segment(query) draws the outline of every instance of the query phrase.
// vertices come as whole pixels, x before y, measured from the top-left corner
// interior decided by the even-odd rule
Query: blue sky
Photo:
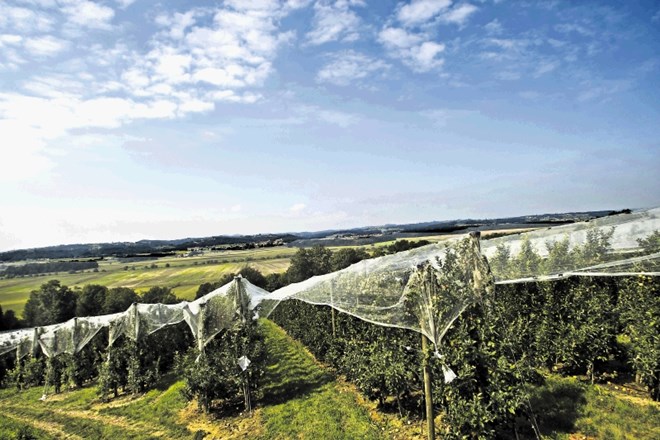
[[[660,7],[656,1],[605,1],[299,0],[153,1],[140,0],[2,0],[0,14],[0,250],[58,244],[323,229],[473,217],[479,218],[575,210],[660,206],[660,89]]]

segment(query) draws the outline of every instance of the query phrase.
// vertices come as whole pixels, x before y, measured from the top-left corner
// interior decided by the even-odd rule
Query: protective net
[[[200,350],[220,331],[237,326],[254,315],[251,311],[256,309],[257,317],[259,311],[267,315],[276,303],[266,298],[270,293],[254,285],[239,276],[229,283],[192,302],[185,301],[177,304],[133,304],[124,312],[100,316],[71,318],[71,320],[53,325],[15,331],[0,334],[0,355],[16,350],[18,359],[30,354],[34,355],[40,348],[47,357],[53,357],[63,353],[74,354],[81,350],[102,329],[108,327],[109,345],[113,345],[117,339],[123,336],[135,341],[143,338],[165,327],[177,324],[185,320],[196,339]]]
[[[481,296],[494,283],[487,264],[480,252],[478,237],[474,235],[467,238],[456,238],[441,244],[436,244],[380,258],[364,260],[338,272],[311,278],[300,283],[292,284],[274,292],[271,297],[279,300],[294,299],[317,305],[326,305],[364,320],[380,325],[410,329],[423,333],[437,345],[451,324],[470,303]]]
[[[477,239],[456,238],[389,256],[362,261],[340,271],[287,286],[273,293],[278,300],[296,299],[309,303],[329,306],[367,321],[382,325],[412,329],[423,333],[437,346],[453,321],[471,302],[481,297],[492,285],[573,276],[660,275],[660,208],[610,216],[585,222],[547,228],[481,241],[481,248]]]
[[[489,261],[491,268],[498,283],[508,283],[557,278],[567,276],[614,276],[643,274],[660,275],[660,208],[656,208],[600,218],[594,220],[532,231],[522,234],[486,240],[482,243],[482,251]]]
[[[101,328],[108,327],[110,345],[122,335],[137,340],[162,328],[185,320],[196,339],[200,350],[222,330],[234,328],[249,319],[268,316],[281,300],[294,299],[317,305],[325,305],[375,324],[409,329],[423,333],[437,346],[453,322],[468,305],[488,294],[493,285],[574,276],[660,275],[660,208],[610,216],[585,222],[546,228],[479,241],[478,234],[453,237],[442,242],[387,256],[364,260],[345,269],[292,284],[270,293],[240,277],[197,300],[172,305],[156,304],[134,304],[125,312],[111,315],[73,319],[64,323],[33,329],[26,329],[0,334],[0,355],[15,350],[19,358],[34,352],[40,347],[47,356],[77,352],[96,335]]]

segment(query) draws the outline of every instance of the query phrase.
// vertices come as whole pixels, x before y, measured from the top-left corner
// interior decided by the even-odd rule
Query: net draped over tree
[[[109,344],[121,336],[137,340],[162,328],[185,320],[196,339],[200,351],[217,333],[238,325],[250,315],[246,310],[256,310],[258,316],[267,317],[280,301],[294,299],[317,305],[326,305],[374,324],[410,329],[425,334],[437,347],[452,323],[469,304],[486,298],[492,285],[573,276],[660,275],[660,208],[615,215],[589,221],[551,227],[479,241],[477,237],[453,236],[440,242],[391,255],[361,261],[341,270],[289,285],[270,293],[239,277],[195,301],[176,304],[134,304],[122,313],[95,317],[75,318],[59,324],[15,331],[0,334],[0,355],[15,350],[19,358],[41,349],[49,357],[62,353],[76,353],[104,327],[109,327]]]

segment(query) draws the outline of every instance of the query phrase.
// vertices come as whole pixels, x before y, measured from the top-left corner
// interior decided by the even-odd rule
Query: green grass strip
[[[332,439],[336,440],[349,439],[378,439],[382,438],[378,429],[371,420],[367,410],[357,402],[356,397],[353,393],[342,391],[334,380],[314,359],[299,342],[292,339],[280,328],[271,322],[264,319],[263,323],[269,358],[265,380],[263,419],[266,431],[261,439]]]

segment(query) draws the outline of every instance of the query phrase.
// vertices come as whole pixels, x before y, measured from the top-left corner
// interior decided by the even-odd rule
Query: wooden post
[[[335,311],[334,307],[331,306],[331,313],[332,327],[333,339],[337,338],[336,337],[336,330],[335,315]]]
[[[251,415],[252,411],[251,402],[249,377],[247,369],[243,372],[245,376],[244,388],[244,392],[245,408]]]
[[[431,371],[429,363],[427,343],[427,337],[423,334],[421,335],[422,341],[423,371],[425,403],[427,422],[427,436],[428,440],[435,440],[435,435],[434,416],[432,396]]]

